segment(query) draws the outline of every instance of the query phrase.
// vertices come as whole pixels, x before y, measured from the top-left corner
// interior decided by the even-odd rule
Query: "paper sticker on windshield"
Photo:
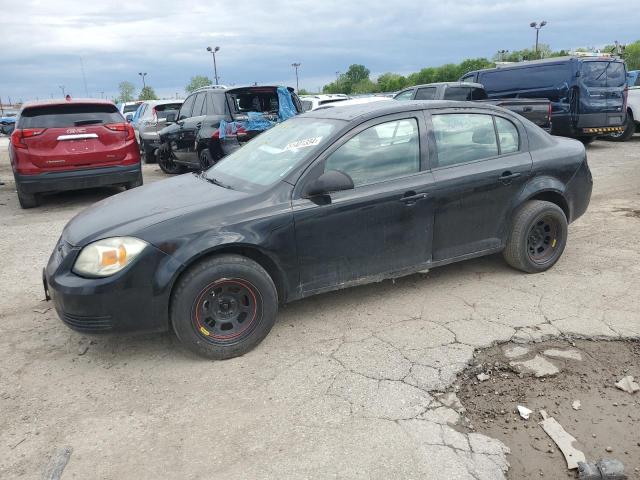
[[[295,150],[300,148],[304,148],[318,145],[323,137],[313,137],[302,140],[292,142],[286,145],[284,149],[286,151]]]

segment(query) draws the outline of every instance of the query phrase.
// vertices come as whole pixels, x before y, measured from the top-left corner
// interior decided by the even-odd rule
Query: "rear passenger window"
[[[415,98],[415,100],[432,100],[435,98],[436,92],[436,88],[434,87],[430,87],[426,88],[422,88],[418,89]]]
[[[468,87],[449,87],[445,89],[444,98],[445,100],[464,101],[471,99],[471,89]]]
[[[194,104],[193,110],[191,116],[194,117],[199,116],[203,114],[203,108],[206,94],[204,93],[199,93],[196,97]]]
[[[437,155],[437,167],[445,167],[493,157],[498,155],[498,147],[493,122],[491,115],[481,114],[441,114],[432,116],[433,129],[436,141]]]
[[[413,119],[404,119],[377,125],[369,128],[356,135],[340,147],[326,160],[325,171],[338,170],[350,175],[356,187],[384,181],[420,172],[419,139],[417,121]]]
[[[496,116],[495,119],[498,136],[500,144],[500,152],[504,154],[516,152],[519,150],[519,136],[516,126],[510,121]]]

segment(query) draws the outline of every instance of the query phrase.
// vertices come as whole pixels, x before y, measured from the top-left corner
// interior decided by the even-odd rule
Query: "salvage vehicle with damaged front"
[[[199,89],[189,95],[175,115],[169,114],[162,121],[166,126],[159,133],[158,164],[166,174],[184,173],[187,169],[204,170],[268,128],[301,112],[302,106],[299,99],[292,88],[273,86],[255,86],[231,88],[210,85]]]
[[[586,212],[593,182],[582,143],[573,140],[553,137],[521,117],[505,109],[471,102],[385,102],[320,109],[287,120],[263,133],[203,173],[182,175],[112,197],[85,210],[67,224],[43,274],[46,294],[51,296],[60,319],[72,328],[85,332],[116,331],[161,331],[172,327],[181,341],[195,353],[220,360],[243,354],[255,347],[273,327],[278,305],[327,291],[403,275],[475,257],[501,252],[512,267],[530,273],[546,271],[559,260],[568,239],[568,224]]]

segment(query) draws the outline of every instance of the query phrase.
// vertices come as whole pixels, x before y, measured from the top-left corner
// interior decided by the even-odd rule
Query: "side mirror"
[[[133,115],[131,114],[127,114],[125,117],[125,118],[127,122],[131,122],[133,118]]]
[[[354,185],[353,181],[350,176],[343,172],[336,170],[329,170],[308,185],[305,190],[305,196],[310,197],[329,194],[328,193],[353,189]]]
[[[176,119],[176,115],[175,113],[171,113],[167,115],[165,119],[166,124],[168,124],[175,123]]]

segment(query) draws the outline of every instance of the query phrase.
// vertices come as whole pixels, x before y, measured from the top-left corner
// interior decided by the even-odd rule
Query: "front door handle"
[[[513,173],[509,171],[506,171],[502,173],[503,174],[499,177],[499,181],[505,184],[509,184],[514,179],[522,175],[519,173]]]
[[[200,122],[196,124],[196,129],[200,129],[202,125],[202,123]]]
[[[410,205],[414,204],[418,201],[422,199],[424,199],[428,197],[428,193],[422,193],[418,194],[409,194],[402,197],[401,200],[403,202]],[[412,193],[414,192],[409,192]]]

